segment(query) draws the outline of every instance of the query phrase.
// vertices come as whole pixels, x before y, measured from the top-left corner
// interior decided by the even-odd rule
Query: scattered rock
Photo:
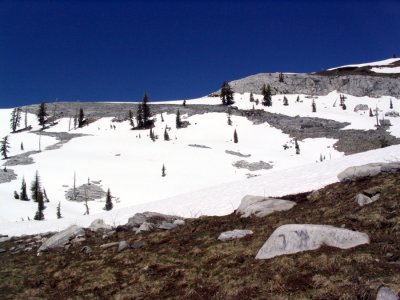
[[[369,238],[367,234],[359,232],[335,227],[327,225],[299,224],[287,224],[276,229],[264,244],[257,254],[255,259],[268,259],[277,256],[318,249],[323,245],[344,249],[348,249],[360,245],[369,243]]]
[[[81,253],[85,253],[87,254],[92,252],[92,248],[91,247],[86,245],[87,246],[83,246],[80,251]]]
[[[107,231],[112,230],[112,226],[105,224],[103,219],[96,219],[90,224],[89,229],[92,231],[96,232],[103,231]]]
[[[398,294],[396,294],[390,289],[386,287],[380,287],[378,291],[376,300],[400,300],[400,298]]]
[[[359,112],[357,111],[363,110],[361,111],[369,110],[369,106],[365,104],[359,104],[355,106],[354,111],[355,112]]]
[[[178,225],[171,223],[162,223],[158,228],[166,230],[171,230],[177,227]]]
[[[113,242],[109,243],[100,245],[100,248],[103,249],[107,249],[112,247],[119,246],[119,243],[121,242]]]
[[[145,245],[145,243],[144,242],[140,240],[136,240],[136,242],[135,240],[131,246],[132,249],[139,249],[144,247]]]
[[[211,147],[204,145],[194,144],[190,144],[187,146],[201,148],[207,149],[211,149]]]
[[[178,225],[184,225],[185,224],[185,220],[181,219],[178,219],[174,221],[173,224]]]
[[[67,244],[74,238],[78,236],[84,236],[85,234],[83,228],[76,225],[73,225],[60,232],[55,234],[49,238],[42,244],[38,250],[38,252],[45,251],[49,250],[54,248],[63,247]]]
[[[249,235],[253,235],[253,231],[249,230],[242,230],[236,229],[232,231],[227,231],[220,234],[218,238],[218,240],[223,241],[227,241],[235,239],[239,239]]]
[[[118,252],[120,252],[126,249],[127,248],[129,248],[129,246],[128,242],[124,241],[120,241],[118,245]]]
[[[3,253],[7,251],[6,249],[0,248],[0,253]]]
[[[125,225],[132,227],[138,227],[145,222],[150,223],[152,223],[156,225],[159,225],[163,223],[173,223],[173,221],[178,219],[182,219],[183,218],[177,216],[169,215],[153,212],[146,212],[142,213],[136,213],[133,217],[129,218],[128,223]]]
[[[239,152],[229,150],[225,150],[225,153],[233,155],[240,157],[242,157],[247,158],[251,156],[251,154],[243,154]]]
[[[116,232],[125,232],[129,230],[129,228],[125,225],[118,225],[115,229]]]
[[[143,232],[149,232],[153,230],[154,228],[154,224],[146,222],[143,223],[135,230],[137,234]]]
[[[354,181],[368,177],[376,176],[381,173],[390,173],[397,172],[400,168],[400,162],[395,162],[391,163],[372,163],[364,165],[359,166],[355,166],[347,168],[345,170],[338,174],[338,178],[341,182]]]
[[[270,169],[273,167],[272,165],[268,163],[263,161],[255,162],[250,163],[244,160],[239,160],[241,161],[237,161],[232,164],[234,167],[239,168],[248,169],[249,171],[253,171],[266,170]]]
[[[400,115],[397,111],[389,111],[385,113],[385,116],[390,117],[399,117]]]
[[[11,240],[11,237],[8,237],[4,236],[6,237],[1,237],[0,239],[0,243],[3,242],[5,242]]]
[[[246,195],[241,201],[240,205],[236,211],[236,214],[238,214],[242,217],[248,217],[252,215],[259,217],[263,217],[268,215],[276,211],[283,211],[291,209],[296,203],[292,201],[279,199],[270,198],[266,198],[262,196],[258,196]]]
[[[359,206],[363,206],[374,202],[378,200],[380,197],[380,193],[376,193],[372,195],[367,193],[366,191],[363,192],[356,195],[355,199]]]
[[[85,239],[87,238],[81,237],[75,237],[75,238],[71,240],[71,243],[75,245],[75,244],[79,244],[87,240]]]

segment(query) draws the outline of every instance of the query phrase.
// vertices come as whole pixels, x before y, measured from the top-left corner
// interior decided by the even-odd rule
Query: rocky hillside
[[[400,172],[378,174],[379,166],[371,166],[367,169],[351,170],[340,177],[343,182],[332,184],[316,192],[285,196],[281,198],[294,202],[287,210],[263,216],[259,214],[244,218],[234,213],[223,217],[204,217],[173,222],[172,218],[157,226],[163,217],[156,214],[147,215],[139,214],[130,220],[129,224],[112,229],[98,221],[91,230],[75,228],[76,237],[71,240],[66,239],[61,247],[40,252],[51,244],[50,234],[7,239],[1,243],[0,299],[97,299],[324,299],[398,299],[396,295],[400,290],[400,200]],[[275,230],[286,224],[314,224],[334,226],[338,231],[360,233],[367,237],[367,242],[348,249],[324,246],[315,250],[277,256],[267,259],[256,259],[257,252]],[[253,232],[240,239],[221,241],[220,233],[234,229],[245,229]],[[360,179],[351,178],[354,174],[363,175],[377,175]],[[309,236],[301,241],[312,241],[312,231]],[[339,239],[339,243],[346,243],[344,239]],[[381,298],[384,294],[392,298]]]
[[[234,91],[239,93],[250,92],[259,94],[264,83],[271,86],[273,93],[280,94],[297,94],[318,95],[323,96],[335,90],[339,92],[349,94],[355,96],[365,96],[376,97],[386,95],[400,98],[400,72],[386,73],[381,73],[373,72],[371,66],[349,66],[324,71],[316,73],[301,73],[297,74],[283,73],[283,81],[279,81],[280,73],[263,73],[250,76],[229,82]],[[389,66],[394,68],[399,65],[400,59]],[[380,65],[375,65],[374,68],[378,69]]]

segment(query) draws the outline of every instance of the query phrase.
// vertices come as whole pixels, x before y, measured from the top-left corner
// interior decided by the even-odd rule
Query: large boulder
[[[386,287],[381,287],[378,291],[376,300],[400,300],[400,298],[398,294],[396,294],[390,289]]]
[[[326,225],[298,224],[290,224],[281,226],[274,231],[258,252],[255,259],[268,259],[277,256],[318,249],[323,245],[345,249],[351,248],[360,245],[369,243],[369,238],[367,234]]]
[[[375,176],[381,173],[391,173],[396,172],[400,170],[400,162],[394,162],[392,163],[372,163],[364,165],[350,167],[339,173],[337,177],[341,182],[352,181],[369,177]]]
[[[276,211],[283,211],[291,209],[296,203],[292,201],[279,199],[270,198],[266,198],[262,196],[258,196],[246,195],[241,201],[239,206],[236,211],[237,214],[241,215],[241,217],[248,217],[252,215],[259,217],[263,217],[268,215]]]
[[[253,233],[253,231],[249,230],[244,230],[234,229],[236,230],[223,232],[219,235],[218,240],[223,241],[227,241],[235,239],[239,239],[244,237],[248,235],[252,235]]]
[[[357,111],[363,110],[361,111],[369,110],[369,109],[368,105],[364,104],[359,104],[354,107],[354,112],[359,112]]]
[[[48,239],[39,247],[38,252],[46,251],[50,249],[63,247],[68,244],[76,237],[80,237],[85,236],[85,233],[83,228],[76,225],[71,225],[71,226],[64,230],[60,232],[55,234]]]
[[[154,212],[145,212],[143,213],[136,213],[133,217],[129,218],[128,223],[125,225],[132,227],[138,227],[145,222],[150,223],[157,225],[159,225],[163,223],[172,223],[176,220],[179,219],[183,219],[180,217],[172,215],[168,215]]]
[[[96,219],[90,224],[89,229],[92,231],[96,232],[103,231],[107,231],[112,230],[112,226],[105,224],[104,220],[102,219]]]

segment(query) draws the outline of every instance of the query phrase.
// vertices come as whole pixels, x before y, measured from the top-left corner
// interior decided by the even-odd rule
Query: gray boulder
[[[241,201],[240,205],[236,211],[236,214],[241,215],[241,217],[248,217],[252,215],[259,217],[263,217],[268,215],[276,211],[283,211],[291,209],[296,203],[292,201],[270,198],[266,198],[262,196],[258,196],[246,195]]]
[[[323,245],[344,249],[348,249],[360,245],[369,243],[369,238],[367,234],[326,225],[298,224],[290,224],[281,226],[274,231],[258,252],[255,259],[268,259],[277,256],[318,249]]]
[[[390,117],[398,117],[400,116],[399,112],[395,111],[389,111],[385,113],[385,116]]]
[[[223,241],[227,241],[235,239],[239,239],[249,235],[253,235],[253,231],[249,230],[244,230],[234,229],[236,230],[223,232],[219,235],[218,240]]]
[[[56,248],[63,247],[68,244],[76,237],[84,237],[85,233],[83,228],[76,225],[73,225],[60,232],[55,234],[49,238],[39,247],[38,252],[47,251],[47,250]]]
[[[137,234],[140,233],[145,232],[149,232],[153,230],[154,228],[154,224],[146,222],[143,223],[135,230]]]
[[[369,109],[368,105],[364,104],[359,104],[355,106],[354,111],[355,112],[357,112],[361,110],[362,111],[369,110]]]
[[[118,252],[120,252],[128,248],[129,248],[129,246],[128,242],[124,241],[120,241],[118,245]]]
[[[105,224],[103,219],[97,219],[93,221],[88,228],[92,231],[96,232],[103,231],[107,231],[112,230],[112,226]]]
[[[392,163],[372,163],[359,166],[355,166],[347,168],[343,171],[338,174],[338,179],[342,182],[354,181],[359,179],[363,179],[363,178],[375,176],[381,173],[390,173],[397,172],[400,168],[400,162],[394,162]]]
[[[138,227],[145,222],[152,223],[157,225],[161,224],[165,222],[170,223],[177,219],[183,219],[177,216],[169,215],[153,212],[145,212],[143,213],[136,213],[133,217],[129,218],[128,223],[125,225],[132,227]]]
[[[174,221],[173,224],[178,225],[184,225],[185,224],[185,220],[181,219],[178,219]]]
[[[367,195],[364,193],[360,193],[356,195],[355,199],[359,206],[363,206],[374,202],[378,200],[380,198],[380,194],[378,193],[377,193],[374,195],[373,196]]]
[[[108,243],[100,245],[100,248],[103,249],[107,249],[113,247],[119,246],[120,242],[110,242],[112,243]]]
[[[139,249],[144,247],[145,245],[145,243],[144,242],[140,240],[136,240],[136,242],[135,240],[131,246],[132,249]]]
[[[396,294],[390,289],[386,287],[381,287],[378,291],[376,300],[400,300],[400,298],[398,294]]]
[[[177,225],[173,223],[161,223],[163,224],[159,225],[159,228],[165,230],[171,230],[177,227],[179,225]]]

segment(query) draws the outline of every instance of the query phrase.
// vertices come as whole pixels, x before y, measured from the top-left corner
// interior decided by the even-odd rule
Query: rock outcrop
[[[255,259],[268,259],[277,256],[318,249],[323,245],[344,249],[348,249],[360,245],[369,243],[369,238],[367,234],[326,225],[298,224],[290,224],[281,226],[274,231],[258,252]]]
[[[263,217],[268,215],[276,211],[283,211],[291,209],[296,203],[292,201],[279,199],[270,198],[266,198],[262,196],[258,196],[246,195],[241,201],[239,206],[236,211],[236,214],[238,214],[242,217],[248,217],[252,215],[259,217]]]
[[[396,172],[400,170],[400,162],[393,162],[391,163],[372,163],[364,165],[359,166],[355,166],[347,168],[345,170],[338,174],[338,179],[342,182],[359,180],[364,178],[369,177],[375,176],[381,173],[391,173]]]
[[[223,232],[219,235],[218,240],[222,241],[226,241],[243,238],[243,237],[254,234],[253,233],[253,231],[249,230],[244,230],[234,229],[236,230]]]
[[[39,247],[38,252],[46,251],[50,249],[58,248],[63,247],[70,243],[74,238],[79,237],[84,237],[85,233],[83,228],[76,225],[72,225],[66,229],[52,236],[48,239]]]

